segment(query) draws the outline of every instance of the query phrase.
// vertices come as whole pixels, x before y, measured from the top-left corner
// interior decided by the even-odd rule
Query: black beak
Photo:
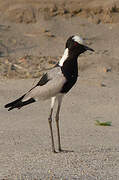
[[[89,47],[84,45],[84,47],[85,51],[90,50],[88,51],[93,51],[94,53],[94,50],[93,49]]]

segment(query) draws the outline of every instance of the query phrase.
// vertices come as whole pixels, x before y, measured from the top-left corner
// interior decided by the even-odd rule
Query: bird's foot
[[[57,151],[55,150],[52,151],[53,153],[57,153]]]
[[[57,152],[54,147],[52,147],[52,151],[53,153],[57,153]]]
[[[73,152],[75,151],[69,150],[59,149],[59,153],[60,152],[66,153]]]

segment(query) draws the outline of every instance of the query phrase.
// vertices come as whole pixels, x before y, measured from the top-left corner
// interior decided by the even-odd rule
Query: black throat
[[[65,61],[63,64],[63,66],[61,68],[62,72],[66,78],[67,81],[66,82],[63,87],[61,91],[61,93],[67,93],[72,87],[76,82],[77,81],[78,73],[78,65],[77,60],[78,56],[74,58],[73,58],[69,56]]]
[[[64,61],[66,62],[64,62],[62,67],[61,68],[62,72],[67,79],[68,80],[70,80],[70,78],[77,77],[78,75],[78,67],[77,58],[73,59],[69,57],[68,56],[67,60]]]

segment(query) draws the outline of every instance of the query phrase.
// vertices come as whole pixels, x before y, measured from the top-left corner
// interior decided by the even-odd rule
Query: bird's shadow
[[[70,153],[75,151],[71,150],[61,149],[62,150],[55,152],[58,153]]]

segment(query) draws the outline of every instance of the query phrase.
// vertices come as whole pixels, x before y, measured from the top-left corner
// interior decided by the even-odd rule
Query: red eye
[[[78,43],[76,42],[74,42],[74,46],[78,46]]]

